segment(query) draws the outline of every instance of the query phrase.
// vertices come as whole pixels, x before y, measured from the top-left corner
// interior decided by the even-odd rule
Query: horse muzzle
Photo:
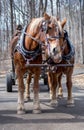
[[[60,55],[55,55],[57,56],[52,56],[52,59],[54,63],[60,63],[62,60],[62,56]]]

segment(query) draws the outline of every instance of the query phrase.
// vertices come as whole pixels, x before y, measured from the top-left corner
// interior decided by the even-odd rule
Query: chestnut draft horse
[[[51,105],[54,106],[56,106],[58,102],[57,103],[56,94],[56,90],[58,85],[58,96],[62,96],[63,95],[62,90],[61,79],[63,74],[67,75],[66,76],[66,83],[68,94],[67,100],[67,104],[68,106],[72,106],[74,105],[74,101],[72,97],[72,78],[73,68],[75,67],[71,66],[73,67],[66,66],[68,64],[74,64],[74,57],[75,51],[73,46],[70,41],[68,37],[68,32],[63,29],[65,24],[66,24],[66,19],[64,19],[61,23],[58,19],[58,25],[56,27],[56,35],[55,39],[57,37],[56,41],[52,41],[52,37],[51,39],[49,35],[50,34],[48,31],[47,37],[49,37],[48,40],[48,46],[50,47],[46,48],[46,56],[49,60],[48,63],[52,65],[55,64],[59,65],[60,64],[65,64],[66,65],[65,66],[62,66],[58,67],[54,66],[50,67],[49,71],[48,72],[48,82],[50,90]]]
[[[24,29],[19,42],[18,43],[15,49],[14,55],[14,59],[15,71],[17,77],[18,83],[18,102],[17,113],[19,114],[23,114],[25,113],[24,102],[24,91],[25,89],[23,79],[24,74],[27,72],[29,73],[29,76],[27,82],[27,91],[29,90],[29,86],[31,79],[31,75],[33,75],[34,81],[33,89],[34,97],[33,102],[34,106],[33,111],[35,113],[40,113],[41,111],[39,99],[39,78],[41,71],[41,67],[37,67],[33,66],[33,67],[26,66],[26,64],[41,64],[42,62],[42,47],[41,47],[44,42],[45,45],[47,40],[46,37],[49,30],[50,36],[55,36],[55,28],[57,21],[57,19],[56,18],[45,13],[43,18],[36,18],[31,20],[30,24],[25,28]],[[52,39],[52,41],[55,41],[55,39]],[[28,92],[26,92],[26,93],[28,97]]]

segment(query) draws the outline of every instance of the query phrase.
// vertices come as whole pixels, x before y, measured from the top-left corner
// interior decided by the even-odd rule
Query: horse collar
[[[68,46],[69,46],[70,51],[69,52],[67,55],[64,55],[62,56],[63,60],[68,61],[75,55],[75,49],[73,45],[69,39],[68,34],[66,30],[64,30],[64,37],[66,41]]]
[[[18,42],[18,43],[15,48],[15,51],[19,51],[21,53],[25,60],[29,62],[32,61],[38,57],[36,56],[38,56],[42,53],[41,44],[38,44],[38,45],[35,49],[31,51],[26,49],[24,46],[25,33],[24,32],[26,32],[27,25],[23,30],[23,34],[22,32],[20,39]]]

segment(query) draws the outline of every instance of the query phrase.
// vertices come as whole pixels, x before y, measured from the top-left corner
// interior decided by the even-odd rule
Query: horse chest
[[[62,71],[65,75],[69,70],[71,68],[67,67],[63,67],[62,70]]]
[[[55,77],[59,77],[59,75],[63,73],[63,74],[67,74],[69,70],[69,67],[55,67],[55,70],[51,72],[57,76]]]
[[[56,76],[57,78],[62,72],[62,67],[60,67],[52,66],[51,68],[50,66],[49,72]]]

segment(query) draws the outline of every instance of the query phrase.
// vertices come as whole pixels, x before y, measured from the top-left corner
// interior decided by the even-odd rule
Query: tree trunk
[[[45,0],[45,2],[42,14],[44,14],[46,12],[47,4],[47,0]]]
[[[50,0],[51,4],[51,12],[53,16],[53,0]]]
[[[61,18],[60,7],[60,2],[61,1],[57,0],[56,4],[57,6],[57,12],[56,10],[57,14],[57,17],[60,18]]]
[[[1,5],[1,0],[0,3],[0,16],[1,14],[1,10],[2,12],[1,8],[2,10]]]
[[[13,35],[13,0],[10,0],[10,11],[11,23],[11,35]]]

